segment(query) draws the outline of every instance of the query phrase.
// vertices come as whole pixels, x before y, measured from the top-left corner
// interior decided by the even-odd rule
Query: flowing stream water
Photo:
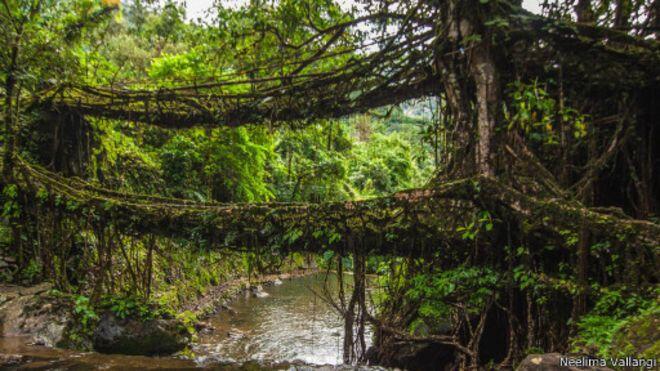
[[[108,370],[166,369],[177,370],[200,369],[229,370],[251,370],[308,369],[323,365],[328,369],[342,362],[343,320],[335,310],[315,293],[322,293],[325,286],[334,295],[338,291],[337,275],[312,274],[276,283],[257,292],[251,291],[233,301],[229,310],[224,310],[208,319],[214,330],[200,335],[198,341],[191,347],[197,355],[196,360],[188,360],[172,357],[148,357],[100,354],[92,352],[86,353],[48,348],[29,344],[24,338],[0,338],[0,353],[23,356],[23,360],[11,369]],[[347,282],[352,282],[351,277],[346,277]],[[368,344],[371,336],[367,336]]]
[[[225,362],[243,362],[247,361],[270,362],[286,362],[299,361],[309,364],[337,365],[342,363],[343,331],[343,320],[327,301],[321,298],[325,288],[335,298],[338,291],[338,280],[336,274],[312,274],[287,281],[265,288],[263,292],[251,293],[233,302],[230,311],[222,311],[208,321],[216,329],[208,335],[202,335],[194,350],[203,354],[208,354],[207,359]],[[352,282],[351,277],[346,277],[347,281]],[[367,336],[367,346],[371,339]]]

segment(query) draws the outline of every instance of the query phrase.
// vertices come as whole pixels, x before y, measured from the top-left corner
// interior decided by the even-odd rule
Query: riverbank
[[[136,370],[186,371],[203,370],[226,371],[278,371],[282,370],[295,371],[357,371],[353,366],[308,365],[294,362],[274,364],[264,364],[256,362],[249,362],[241,364],[208,363],[203,365],[191,360],[172,357],[154,357],[102,354],[94,352],[78,352],[70,350],[53,348],[31,344],[25,338],[15,337],[0,337],[0,370],[13,371],[36,370],[54,370],[69,371],[92,370],[117,371]],[[385,371],[386,369],[378,367],[358,367],[358,371]]]
[[[318,270],[306,269],[283,274],[266,275],[251,279],[237,279],[213,288],[213,293],[194,303],[189,303],[189,309],[207,313],[209,320],[218,325],[218,321],[226,327],[219,326],[212,332],[211,345],[227,346],[221,339],[232,341],[237,339],[227,331],[238,323],[245,323],[246,318],[254,319],[256,325],[266,322],[278,327],[275,336],[285,336],[277,341],[271,336],[254,336],[243,328],[244,340],[250,337],[256,341],[265,341],[284,350],[301,350],[300,343],[288,342],[283,338],[296,338],[304,340],[310,337],[317,339],[317,343],[302,343],[308,348],[305,354],[317,356],[327,350],[328,344],[340,341],[341,318],[329,308],[309,290],[310,284],[321,285],[326,280]],[[14,370],[55,368],[62,370],[98,369],[121,370],[134,369],[191,370],[195,369],[268,371],[275,370],[319,370],[332,371],[355,370],[353,366],[323,364],[309,361],[286,352],[281,353],[283,357],[266,358],[261,360],[238,360],[234,362],[212,357],[185,359],[173,356],[159,357],[132,356],[116,354],[105,354],[50,347],[34,342],[32,338],[24,336],[0,337],[0,369]],[[28,297],[36,292],[47,294],[47,287],[43,286],[39,290],[20,288],[20,297]],[[259,315],[248,311],[257,308],[267,309],[271,316]],[[213,308],[212,302],[224,305],[216,314],[203,308]],[[361,370],[385,370],[379,367],[360,367]],[[337,349],[330,349],[332,355],[340,356]],[[246,347],[256,354],[260,352],[258,348]]]
[[[119,307],[93,308],[84,296],[64,294],[54,289],[50,283],[42,283],[31,286],[23,286],[7,284],[0,285],[0,319],[2,326],[2,335],[6,337],[24,337],[30,343],[52,348],[70,349],[86,351],[93,350],[108,353],[156,355],[173,353],[184,348],[196,330],[211,330],[202,320],[220,311],[229,309],[228,305],[237,298],[248,293],[259,296],[264,287],[316,272],[316,269],[296,269],[286,273],[262,275],[256,277],[235,279],[208,288],[203,295],[184,303],[178,315],[140,313],[144,308],[131,307],[132,311]],[[150,338],[155,340],[150,342],[145,340]],[[170,344],[166,348],[162,344]]]

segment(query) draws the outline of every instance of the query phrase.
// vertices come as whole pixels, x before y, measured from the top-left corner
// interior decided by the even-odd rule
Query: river
[[[233,311],[223,311],[213,317],[209,321],[216,330],[207,335],[202,335],[193,350],[202,354],[208,354],[208,359],[224,362],[243,362],[248,361],[271,362],[282,362],[299,361],[310,364],[338,365],[342,363],[343,321],[335,310],[324,300],[319,297],[325,284],[333,295],[338,291],[338,281],[336,275],[313,274],[297,278],[266,288],[264,297],[255,297],[252,293],[235,301],[231,307]]]
[[[312,274],[277,283],[258,292],[246,292],[245,296],[235,299],[230,310],[224,310],[208,319],[214,330],[199,335],[198,340],[191,347],[196,356],[193,360],[170,357],[144,357],[100,354],[92,352],[85,353],[47,348],[30,344],[19,338],[0,338],[0,353],[22,355],[23,359],[14,367],[6,368],[16,370],[31,369],[85,370],[176,369],[254,370],[305,369],[315,368],[331,369],[335,365],[340,365],[342,357],[343,321],[336,311],[315,293],[321,293],[325,284],[331,293],[336,293],[338,288],[336,275]]]

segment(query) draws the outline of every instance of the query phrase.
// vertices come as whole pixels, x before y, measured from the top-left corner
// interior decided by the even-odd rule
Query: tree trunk
[[[357,295],[358,291],[356,287],[354,289],[349,302],[344,312],[344,331],[343,354],[343,362],[346,364],[352,364],[355,359],[354,344],[355,344],[354,339],[353,327],[355,322],[355,307],[357,303]],[[349,235],[347,239],[347,250],[351,251],[355,251],[354,240],[353,236]],[[356,263],[356,255],[354,255],[354,270]]]
[[[655,32],[655,37],[656,41],[660,40],[660,0],[655,0],[653,3],[652,8],[653,20],[651,23]]]
[[[578,23],[592,23],[594,20],[594,15],[593,10],[591,4],[591,0],[579,0],[575,7],[575,11]]]
[[[465,56],[461,53],[454,52],[461,49],[461,38],[470,32],[468,23],[460,18],[460,1],[453,0],[448,2],[444,10],[443,17],[447,26],[447,35],[438,35],[439,38],[446,38],[451,46],[452,53],[447,53],[443,50],[438,50],[438,55],[436,59],[436,68],[441,72],[443,89],[451,118],[446,121],[454,124],[451,131],[452,138],[448,138],[445,144],[452,143],[452,149],[450,147],[451,159],[448,159],[449,166],[448,170],[458,176],[465,176],[474,172],[470,154],[472,150],[471,140],[472,124],[470,118],[470,100],[467,87],[467,71],[465,71]]]
[[[490,46],[488,42],[483,42],[474,49],[471,55],[472,59],[470,64],[471,74],[476,86],[477,118],[477,143],[475,155],[475,161],[478,174],[482,175],[491,176],[495,175],[493,159],[493,148],[494,132],[499,106],[499,90],[496,66],[492,55]]]
[[[356,358],[359,363],[363,362],[366,354],[365,329],[365,321],[367,308],[366,303],[366,291],[365,260],[365,256],[361,253],[355,250],[354,255],[354,288],[357,299],[357,334],[356,344],[360,347],[357,347]]]
[[[617,0],[616,3],[614,23],[614,28],[620,28],[625,29],[629,26],[629,22],[632,9],[632,5],[630,0]]]
[[[16,140],[15,127],[15,114],[14,110],[17,108],[13,106],[14,90],[16,83],[15,70],[15,66],[18,56],[18,46],[13,46],[11,53],[11,62],[5,81],[5,110],[4,114],[5,118],[4,128],[5,132],[5,143],[3,163],[3,178],[6,183],[11,183],[13,178],[13,164]]]
[[[450,43],[452,52],[441,55],[437,60],[438,68],[442,70],[443,86],[455,127],[455,157],[454,166],[459,165],[462,169],[461,173],[477,174],[491,176],[495,175],[493,152],[494,130],[499,110],[499,86],[497,69],[491,46],[489,31],[478,28],[479,21],[474,19],[475,9],[466,9],[464,4],[472,5],[462,1],[450,1],[444,10],[447,27],[447,39]],[[480,41],[466,41],[468,36],[479,36]],[[476,126],[472,121],[473,115],[472,106],[476,107]],[[476,143],[470,140],[476,136]]]
[[[575,325],[581,316],[586,313],[587,309],[588,290],[589,286],[588,280],[589,260],[591,240],[591,234],[587,226],[583,226],[580,231],[577,255],[577,291],[574,298],[572,318]],[[588,164],[598,156],[597,147],[596,130],[592,126],[589,131],[588,146],[588,158],[586,163]],[[594,185],[596,182],[596,173],[593,180],[589,180],[584,192],[583,199],[584,206],[591,206],[594,202]]]

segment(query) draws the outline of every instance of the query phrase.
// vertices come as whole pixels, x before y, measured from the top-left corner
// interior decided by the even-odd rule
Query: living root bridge
[[[212,80],[174,86],[151,83],[111,86],[92,86],[76,84],[55,84],[36,95],[34,103],[58,112],[74,111],[82,115],[140,122],[167,128],[178,128],[200,126],[237,126],[251,124],[297,122],[310,123],[317,119],[339,117],[416,98],[440,95],[448,89],[442,82],[450,72],[436,66],[440,59],[464,53],[446,33],[446,27],[435,29],[440,24],[433,14],[421,14],[422,19],[400,15],[412,22],[404,24],[401,34],[381,38],[373,43],[363,43],[349,47],[323,48],[304,58],[216,77]],[[503,81],[511,81],[524,71],[545,71],[549,61],[562,65],[566,84],[572,83],[596,95],[627,93],[654,86],[659,72],[659,57],[657,42],[634,37],[619,31],[591,25],[567,23],[535,15],[518,7],[501,16],[508,24],[506,31],[493,33],[505,60],[526,60],[527,68],[503,77]],[[377,16],[352,21],[350,26],[376,20]],[[334,60],[338,65],[330,69],[320,67],[320,63]],[[361,55],[357,51],[365,51],[375,45],[381,45],[383,49]],[[556,77],[551,71],[544,75],[533,75],[542,80]],[[294,67],[291,73],[281,74],[280,67]],[[408,35],[408,26],[419,31]],[[247,78],[259,71],[263,76]],[[340,28],[342,33],[348,30],[347,24]],[[339,57],[352,56],[340,62]]]
[[[128,233],[148,233],[170,237],[202,236],[212,247],[233,249],[275,247],[282,251],[321,252],[328,249],[344,252],[346,235],[360,237],[360,254],[412,256],[422,255],[441,246],[449,248],[447,258],[462,262],[465,257],[453,256],[449,251],[469,251],[474,242],[464,238],[462,229],[480,210],[490,210],[496,221],[515,220],[526,225],[527,233],[545,232],[561,241],[566,232],[578,233],[584,225],[602,240],[622,241],[648,249],[653,259],[657,259],[660,225],[651,222],[631,219],[617,209],[586,208],[576,201],[525,194],[513,187],[493,178],[481,176],[396,193],[390,196],[357,201],[314,203],[203,203],[186,200],[117,192],[97,187],[81,180],[66,178],[20,159],[20,179],[30,191],[29,202],[51,208],[71,217],[88,219],[92,215],[103,223],[111,223]],[[477,242],[484,245],[493,244],[496,240],[497,227]]]

